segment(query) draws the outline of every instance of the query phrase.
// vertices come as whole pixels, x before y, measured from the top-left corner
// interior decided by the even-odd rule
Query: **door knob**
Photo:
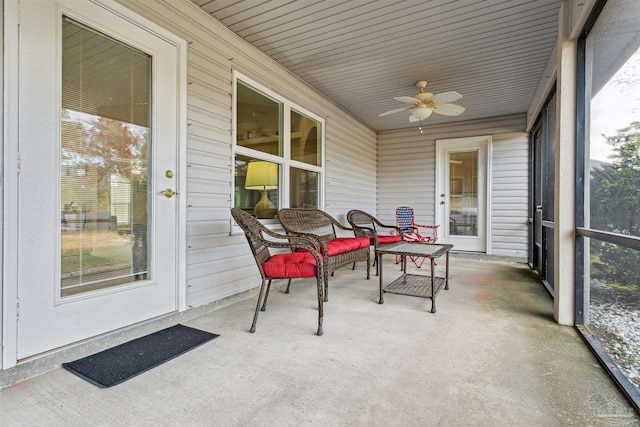
[[[174,196],[174,195],[178,195],[180,193],[173,191],[174,190],[168,188],[159,192],[164,195],[166,198],[170,198]]]

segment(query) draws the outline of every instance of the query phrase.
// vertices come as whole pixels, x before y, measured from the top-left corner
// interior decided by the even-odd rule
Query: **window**
[[[60,211],[61,215],[60,247],[61,295],[66,296],[128,283],[133,280],[146,279],[148,274],[148,222],[150,207],[146,183],[150,168],[151,100],[151,80],[152,60],[151,56],[65,16],[62,21],[62,86]]]
[[[236,73],[234,77],[235,87],[235,116],[234,191],[233,204],[263,220],[273,219],[280,207],[305,208],[321,208],[323,204],[322,194],[324,170],[324,121],[318,117],[243,75]]]
[[[609,0],[603,5],[580,41],[580,70],[584,116],[578,118],[584,125],[584,133],[579,135],[578,182],[584,182],[583,188],[578,188],[577,209],[577,251],[582,257],[577,267],[577,324],[589,326],[580,329],[626,392],[636,403],[640,402],[640,379],[637,373],[640,366],[637,356],[640,340],[635,332],[640,325],[636,314],[640,309],[640,123],[638,115],[640,107],[640,3],[635,0]]]

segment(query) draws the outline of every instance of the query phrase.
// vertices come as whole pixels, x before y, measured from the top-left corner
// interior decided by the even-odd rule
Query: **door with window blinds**
[[[488,189],[487,185],[488,151],[491,137],[473,137],[457,139],[437,141],[438,168],[437,195],[437,211],[440,227],[439,242],[453,244],[456,251],[487,252],[487,211]]]
[[[20,300],[17,353],[20,359],[120,328],[176,310],[176,234],[177,205],[175,196],[177,157],[177,47],[96,3],[61,0],[22,3],[20,34],[20,82],[30,82],[20,86],[19,129],[22,165],[19,184],[18,289]]]

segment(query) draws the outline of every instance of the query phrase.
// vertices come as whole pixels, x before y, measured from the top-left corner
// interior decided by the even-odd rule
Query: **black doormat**
[[[178,324],[174,326],[128,342],[115,347],[69,363],[62,363],[65,368],[76,375],[99,387],[104,388],[116,385],[155,367],[215,338],[219,335]]]

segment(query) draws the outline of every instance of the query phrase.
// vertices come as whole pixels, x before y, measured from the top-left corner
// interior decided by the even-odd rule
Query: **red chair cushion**
[[[401,241],[401,239],[400,235],[378,235],[377,238],[378,244],[387,244]]]
[[[365,237],[339,237],[327,243],[327,252],[328,256],[333,256],[339,254],[344,253],[362,248],[368,248],[370,244],[369,239]]]
[[[287,278],[304,278],[316,276],[316,260],[310,252],[298,252],[278,254],[273,255],[265,262],[261,265],[266,276],[270,277]]]

